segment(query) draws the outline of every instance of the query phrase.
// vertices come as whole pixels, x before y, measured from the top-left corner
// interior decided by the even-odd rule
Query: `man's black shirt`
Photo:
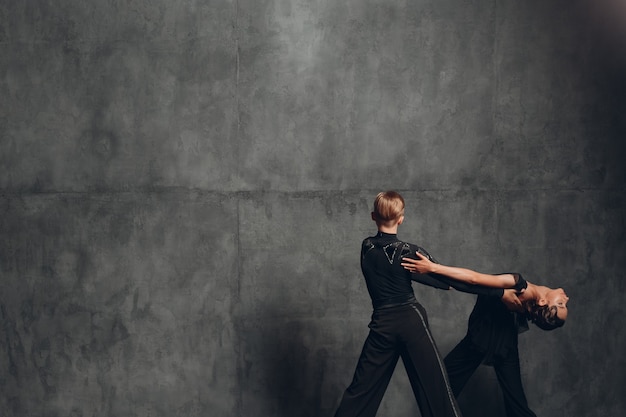
[[[411,281],[414,281],[440,289],[449,290],[451,287],[464,292],[501,298],[503,294],[503,289],[492,288],[464,283],[438,274],[422,274],[412,273],[401,266],[402,258],[410,258],[417,259],[416,252],[418,252],[432,261],[437,262],[425,249],[417,245],[399,240],[396,234],[390,234],[379,231],[375,236],[369,237],[362,242],[361,257],[361,267],[374,308],[381,308],[381,306],[397,305],[415,300]]]

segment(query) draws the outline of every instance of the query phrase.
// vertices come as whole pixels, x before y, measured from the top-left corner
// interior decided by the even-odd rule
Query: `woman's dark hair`
[[[537,304],[533,299],[528,304],[527,316],[529,320],[541,329],[546,331],[553,330],[564,325],[565,321],[557,316],[557,307],[545,305],[541,306]]]

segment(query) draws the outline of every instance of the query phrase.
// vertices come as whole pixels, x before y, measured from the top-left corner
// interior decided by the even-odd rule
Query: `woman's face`
[[[567,303],[569,298],[566,294],[562,288],[556,288],[548,291],[545,295],[545,302],[549,307],[556,306],[557,308],[557,316],[563,320],[567,318],[568,309],[567,311]]]

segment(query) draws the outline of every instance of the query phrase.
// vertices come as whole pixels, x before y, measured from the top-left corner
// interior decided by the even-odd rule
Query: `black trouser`
[[[521,379],[518,349],[516,345],[515,348],[510,350],[506,357],[494,357],[493,366],[503,394],[507,417],[536,417],[535,413],[528,407]],[[466,336],[445,358],[444,362],[448,373],[450,385],[456,398],[458,396],[471,376],[486,356],[474,347],[470,339]]]
[[[428,327],[426,311],[419,303],[374,311],[370,325],[370,332],[364,344],[354,375],[352,382],[345,392],[334,417],[374,417],[377,411],[399,358],[401,356],[421,413],[423,417],[461,417],[460,412],[448,383],[443,363]]]

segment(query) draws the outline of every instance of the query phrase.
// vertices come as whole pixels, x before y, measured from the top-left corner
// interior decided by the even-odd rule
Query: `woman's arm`
[[[418,252],[415,253],[418,259],[406,258],[401,259],[405,262],[400,264],[406,269],[412,272],[423,273],[431,273],[443,275],[453,279],[473,285],[479,285],[497,288],[512,288],[517,284],[513,274],[492,275],[480,273],[466,268],[453,267],[431,262],[429,259]]]

